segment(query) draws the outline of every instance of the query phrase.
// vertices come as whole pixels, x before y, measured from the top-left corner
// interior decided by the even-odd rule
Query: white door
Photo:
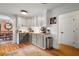
[[[76,37],[75,35],[76,38],[75,41],[75,45],[73,45],[77,48],[79,48],[79,15],[76,15],[75,18],[75,28],[76,34],[75,32]]]
[[[61,15],[59,17],[59,34],[60,42],[64,44],[66,44],[72,46],[73,46],[75,37],[74,34],[75,36],[74,32],[75,32],[74,28],[73,19],[74,21],[73,16]],[[63,32],[63,34],[60,33]]]

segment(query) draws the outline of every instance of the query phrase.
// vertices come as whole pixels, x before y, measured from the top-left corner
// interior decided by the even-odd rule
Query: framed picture
[[[56,17],[52,17],[51,19],[50,17],[50,24],[56,24]]]
[[[8,31],[12,29],[12,24],[10,23],[6,23],[4,27],[5,27],[6,31],[7,29]]]

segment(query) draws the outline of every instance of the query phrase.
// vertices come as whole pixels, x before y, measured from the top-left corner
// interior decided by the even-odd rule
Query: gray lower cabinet
[[[34,34],[32,34],[32,44],[36,45],[37,41],[36,35]]]
[[[45,44],[45,39],[43,35],[41,35],[35,34],[37,35],[33,34],[32,37],[32,44],[33,44],[41,48],[45,49],[46,48],[45,46],[46,42]]]
[[[37,39],[38,38],[37,42],[38,40],[38,43],[36,44],[38,44],[40,48],[44,48],[44,39],[42,35],[38,35]]]
[[[47,48],[46,46],[47,42],[46,44],[46,38],[47,37],[43,36],[43,48]]]
[[[43,47],[44,43],[43,45],[44,41],[42,40],[44,40],[42,36],[43,35],[37,35],[37,46],[40,46],[38,47],[43,48]]]

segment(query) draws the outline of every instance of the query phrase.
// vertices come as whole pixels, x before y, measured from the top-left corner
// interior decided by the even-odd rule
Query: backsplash
[[[26,27],[21,27],[20,26],[19,31],[25,32],[28,32],[28,28]]]
[[[32,27],[32,30],[35,30],[33,31],[37,33],[41,32],[40,28],[42,27]]]
[[[54,35],[56,36],[57,34],[56,25],[52,26],[54,27],[47,27],[48,30],[49,28],[51,35],[55,36]],[[31,27],[33,31],[37,33],[41,32],[41,27]],[[19,31],[25,32],[29,32],[28,27],[21,27],[20,26]]]
[[[20,26],[19,31],[25,32],[29,32],[28,27],[21,27]],[[34,32],[39,33],[40,32],[40,28],[42,27],[31,27]]]

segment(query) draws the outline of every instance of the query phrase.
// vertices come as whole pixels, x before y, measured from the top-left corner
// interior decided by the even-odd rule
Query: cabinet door
[[[46,26],[46,19],[43,17],[42,16],[41,22],[41,26]]]
[[[29,21],[27,23],[28,27],[32,27],[31,26],[32,21],[30,19],[26,20]]]
[[[34,19],[32,19],[31,22],[32,23],[31,26],[34,26]]]
[[[44,39],[43,35],[40,35],[41,39],[39,40],[41,44],[40,43],[41,48],[44,48]]]
[[[34,17],[32,20],[32,26],[34,26]]]
[[[32,20],[30,18],[30,27],[32,27]]]
[[[42,36],[43,35],[37,35],[37,46],[40,46],[38,47],[43,48],[44,44],[44,40]]]
[[[38,17],[37,20],[36,24],[37,22],[37,25],[35,26],[40,27],[41,25],[41,17]]]
[[[28,23],[30,22],[27,20],[26,21],[26,27],[30,26],[29,25]]]
[[[37,46],[40,46],[40,41],[39,40],[41,39],[39,35],[37,35]]]
[[[37,21],[36,17],[34,17],[33,22],[33,26],[37,27],[36,26],[36,19]]]
[[[45,36],[41,36],[43,37],[43,48],[46,49],[46,37]]]
[[[37,42],[36,36],[37,35],[32,34],[32,44],[36,45],[36,40]]]

